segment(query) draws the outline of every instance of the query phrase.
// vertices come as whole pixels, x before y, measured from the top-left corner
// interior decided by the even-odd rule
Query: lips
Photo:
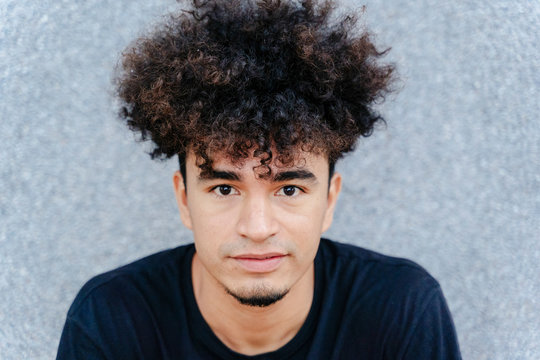
[[[264,254],[244,254],[232,257],[244,270],[249,272],[258,273],[265,273],[273,271],[277,269],[282,262],[286,255],[279,253],[268,253]]]

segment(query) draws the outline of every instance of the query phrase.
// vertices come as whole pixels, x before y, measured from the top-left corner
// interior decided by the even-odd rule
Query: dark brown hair
[[[367,32],[358,30],[356,15],[347,15],[335,22],[329,21],[334,5],[332,1],[226,0],[193,0],[191,9],[172,15],[148,36],[139,39],[124,53],[117,81],[118,95],[122,102],[121,117],[132,130],[140,132],[142,140],[151,139],[156,146],[151,153],[152,158],[168,158],[177,154],[184,160],[187,151],[193,150],[203,172],[212,170],[212,154],[225,152],[233,162],[253,156],[260,158],[261,175],[270,174],[270,162],[286,165],[296,160],[298,149],[327,155],[330,165],[353,148],[359,136],[368,136],[372,133],[374,124],[383,118],[371,107],[389,92],[394,69],[392,65],[378,63],[378,59],[387,51],[377,51]]]

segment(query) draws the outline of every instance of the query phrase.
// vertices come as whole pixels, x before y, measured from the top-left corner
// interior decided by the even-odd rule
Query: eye
[[[219,196],[227,196],[232,194],[236,194],[238,193],[236,189],[229,185],[218,185],[212,189],[212,192]]]
[[[293,197],[299,195],[300,191],[302,191],[301,189],[296,186],[290,185],[288,185],[283,187],[278,191],[278,195],[283,195],[289,197]]]

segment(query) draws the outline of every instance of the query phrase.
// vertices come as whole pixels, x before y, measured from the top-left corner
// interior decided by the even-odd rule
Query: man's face
[[[258,158],[250,158],[236,165],[224,156],[214,158],[212,175],[203,178],[194,155],[190,152],[186,158],[186,190],[179,172],[175,173],[174,183],[182,220],[185,226],[193,231],[197,260],[202,266],[203,272],[211,283],[218,284],[242,303],[261,306],[268,305],[282,297],[312,268],[321,235],[331,225],[334,206],[341,187],[341,177],[336,173],[328,184],[329,165],[325,156],[302,153],[298,164],[288,167],[277,167],[271,164],[272,175],[269,179],[258,178],[253,168],[260,165]]]

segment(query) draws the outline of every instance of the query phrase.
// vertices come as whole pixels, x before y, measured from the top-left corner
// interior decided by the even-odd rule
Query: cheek
[[[194,227],[194,231],[201,232],[217,232],[217,229],[226,225],[227,221],[227,211],[219,203],[217,204],[213,203],[204,197],[193,197],[188,201]]]
[[[206,254],[213,256],[219,255],[219,250],[221,246],[229,240],[233,238],[234,226],[233,218],[235,214],[231,211],[223,210],[215,206],[205,206],[203,202],[198,202],[196,207],[195,205],[190,209],[193,226],[192,230],[197,251],[201,251],[201,255]]]
[[[314,233],[320,235],[326,209],[326,202],[320,198],[316,198],[305,202],[297,204],[292,204],[288,206],[283,206],[278,210],[282,215],[280,218],[280,222],[287,228],[306,233]]]
[[[309,258],[313,257],[317,249],[321,234],[324,212],[322,208],[313,203],[313,206],[302,210],[290,211],[282,211],[279,221],[281,225],[282,237],[291,241],[295,244],[296,250],[296,255],[301,258],[305,256]]]

